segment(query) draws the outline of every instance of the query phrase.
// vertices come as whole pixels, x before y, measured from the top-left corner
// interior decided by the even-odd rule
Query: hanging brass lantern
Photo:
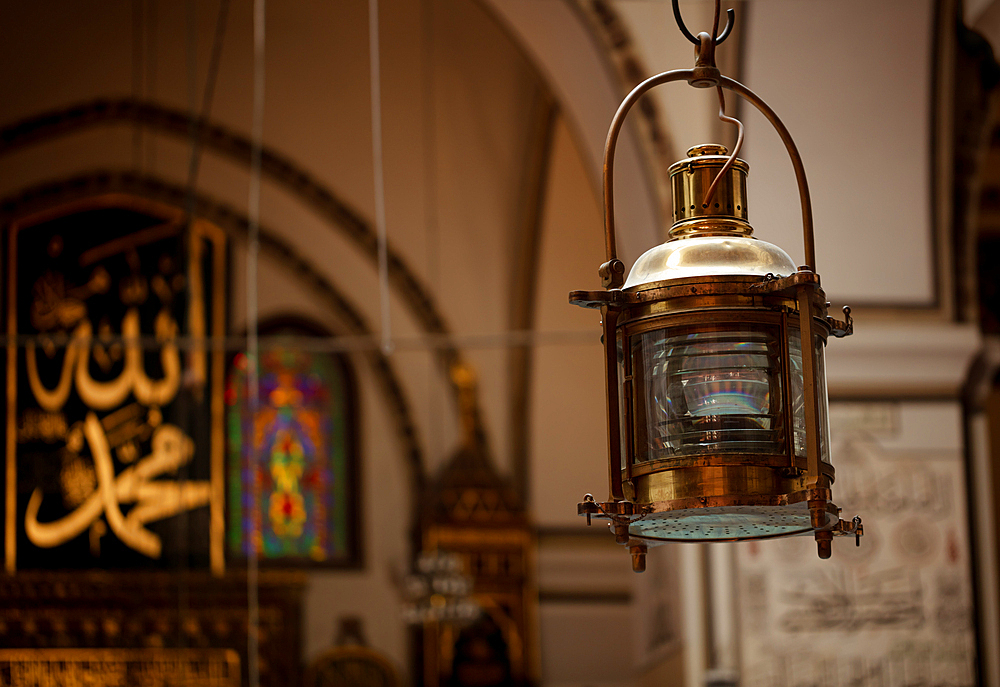
[[[841,520],[830,490],[836,476],[831,461],[824,351],[829,336],[842,337],[853,333],[849,307],[842,322],[830,317],[815,262],[811,207],[804,169],[793,140],[775,113],[748,88],[718,72],[713,52],[732,29],[733,9],[720,35],[718,0],[714,31],[693,36],[685,28],[674,0],[674,12],[683,33],[697,46],[695,69],[664,72],[641,83],[622,102],[609,129],[604,162],[604,204],[607,260],[599,269],[606,292],[573,291],[569,302],[602,311],[608,407],[610,499],[599,503],[589,493],[577,509],[583,516],[609,519],[617,541],[630,547],[636,572],[644,571],[647,546],[670,541],[731,541],[814,534],[821,559],[830,557],[833,535],[863,535],[861,519]],[[719,91],[720,119],[739,125],[739,138],[732,154],[721,145],[697,145],[669,169],[673,199],[672,225],[667,241],[640,256],[625,279],[625,266],[616,256],[613,190],[614,153],[618,136],[628,110],[648,89],[677,80]],[[751,102],[777,130],[791,158],[801,196],[806,265],[797,267],[783,249],[755,238],[748,220],[747,163],[737,158],[743,135],[743,125],[725,114],[724,88]]]

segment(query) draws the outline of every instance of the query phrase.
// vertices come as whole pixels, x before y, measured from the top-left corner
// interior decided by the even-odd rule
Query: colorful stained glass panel
[[[257,558],[285,563],[350,564],[355,560],[350,459],[349,384],[344,364],[334,355],[283,348],[264,351],[260,357],[257,407],[248,395],[248,356],[239,353],[235,358],[226,392],[229,451],[229,553],[245,558],[256,551]]]

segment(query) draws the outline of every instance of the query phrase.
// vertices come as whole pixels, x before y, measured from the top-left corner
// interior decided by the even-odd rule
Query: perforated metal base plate
[[[651,514],[632,524],[629,529],[630,536],[657,541],[727,541],[747,539],[758,539],[812,533],[810,514],[805,503],[786,506],[734,506],[687,509]]]

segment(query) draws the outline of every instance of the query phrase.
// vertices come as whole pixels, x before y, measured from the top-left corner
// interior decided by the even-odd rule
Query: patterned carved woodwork
[[[187,687],[240,687],[240,662],[236,652],[226,649],[56,649],[38,648],[34,649],[0,649],[0,683],[6,687],[65,687],[77,685],[119,687],[147,687],[163,685],[183,685]]]
[[[421,543],[424,551],[442,551],[457,554],[463,560],[465,573],[473,578],[473,596],[483,610],[482,617],[470,625],[456,626],[443,623],[426,623],[420,633],[420,672],[424,686],[485,687],[492,685],[528,685],[536,682],[534,621],[536,606],[532,568],[534,538],[523,506],[509,482],[500,477],[481,448],[460,449],[431,486],[423,502]]]
[[[201,572],[56,572],[22,571],[13,576],[0,578],[0,647],[23,649],[101,649],[121,651],[121,661],[140,649],[218,649],[234,651],[239,658],[239,684],[247,685],[248,598],[246,574],[231,572],[220,579]],[[259,575],[259,665],[262,686],[301,685],[301,598],[306,578],[301,573],[264,572]]]

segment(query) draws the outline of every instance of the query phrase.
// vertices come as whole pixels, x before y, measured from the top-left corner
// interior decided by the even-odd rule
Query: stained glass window
[[[258,560],[290,564],[351,565],[357,561],[352,460],[351,383],[345,362],[335,355],[279,347],[260,353],[259,398],[255,411],[250,410],[247,389],[248,358],[242,353],[235,356],[226,390],[228,441],[228,546],[231,555],[244,558],[252,553],[255,542]]]

